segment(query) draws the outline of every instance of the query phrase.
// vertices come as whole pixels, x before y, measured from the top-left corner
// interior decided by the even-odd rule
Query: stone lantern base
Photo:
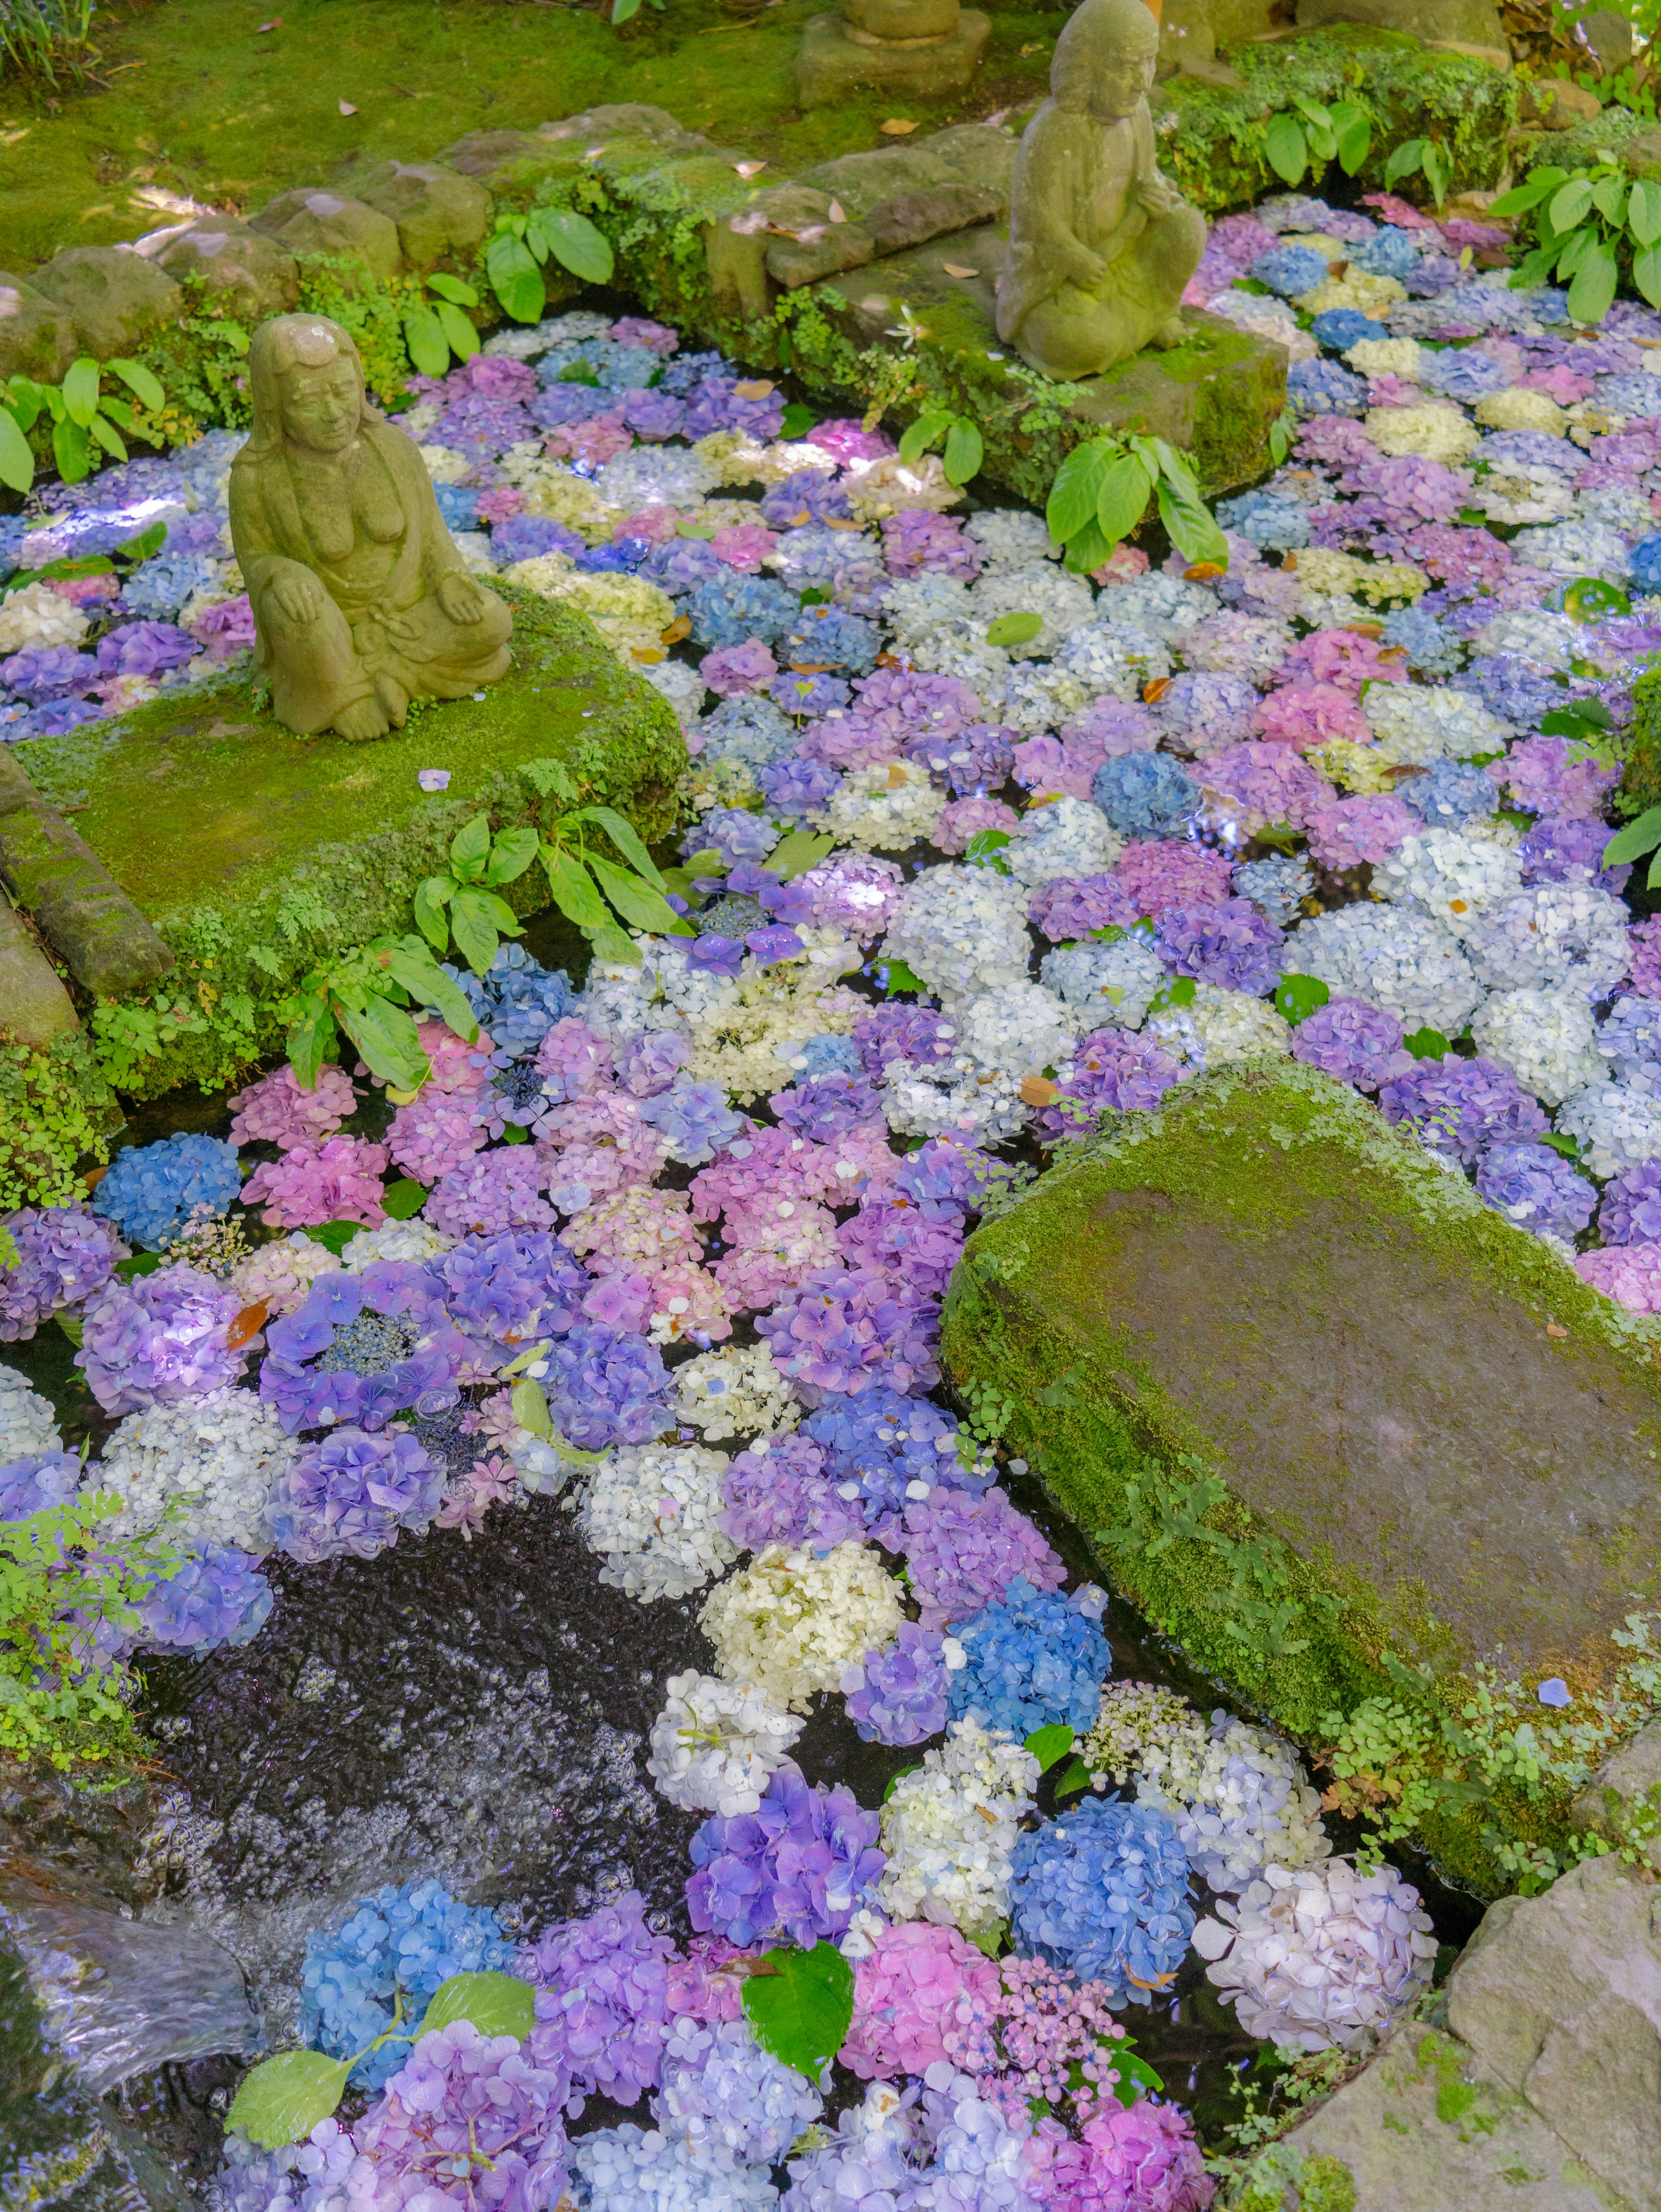
[[[857,28],[835,11],[813,16],[806,22],[795,66],[798,102],[804,108],[830,105],[851,89],[879,87],[903,94],[936,96],[965,90],[981,62],[990,33],[990,18],[981,11],[964,9],[954,28],[945,34],[914,39],[882,39]]]

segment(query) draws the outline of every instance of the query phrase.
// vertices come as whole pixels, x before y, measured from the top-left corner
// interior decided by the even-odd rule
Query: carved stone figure
[[[403,726],[411,697],[458,698],[505,674],[512,617],[503,602],[470,575],[442,521],[425,467],[413,441],[368,404],[361,362],[348,332],[324,317],[293,313],[265,323],[249,349],[253,432],[234,464],[229,499],[233,540],[257,623],[257,665],[270,681],[277,719],[301,735],[332,729],[347,739],[367,740]]]
[[[1101,374],[1151,345],[1166,348],[1181,342],[1180,298],[1205,249],[1207,222],[1159,172],[1147,94],[1154,80],[1160,30],[1145,0],[1082,0],[1058,39],[1050,75],[1051,97],[1037,112],[1023,137],[1015,170],[1008,254],[998,289],[997,331],[1035,368],[1056,379],[1072,380]]]

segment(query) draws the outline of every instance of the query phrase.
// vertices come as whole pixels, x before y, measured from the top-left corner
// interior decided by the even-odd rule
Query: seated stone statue
[[[347,331],[319,315],[288,314],[265,323],[249,349],[253,430],[233,465],[229,499],[233,541],[256,620],[256,665],[270,681],[277,719],[302,735],[333,728],[344,738],[361,741],[403,726],[412,696],[459,697],[502,676],[509,665],[510,611],[469,574],[441,520],[427,470],[413,441],[368,404],[361,361]]]
[[[1008,256],[998,285],[997,332],[1034,368],[1056,379],[1071,380],[1101,374],[1149,346],[1167,347],[1181,342],[1180,297],[1205,251],[1207,223],[1159,173],[1147,100],[1159,51],[1159,25],[1145,0],[1082,0],[1059,36],[1050,73],[1051,97],[1037,112],[1023,137],[1014,174]]]

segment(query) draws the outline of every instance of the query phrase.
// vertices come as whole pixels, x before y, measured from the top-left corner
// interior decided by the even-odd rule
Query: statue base
[[[878,40],[867,33],[854,38],[841,15],[829,12],[808,19],[794,66],[798,101],[802,109],[833,105],[851,90],[874,88],[916,97],[942,96],[966,89],[982,61],[992,27],[989,15],[965,8],[954,31],[944,36],[917,40]]]

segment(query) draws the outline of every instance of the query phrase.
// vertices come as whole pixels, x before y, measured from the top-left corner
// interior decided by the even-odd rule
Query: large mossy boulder
[[[1172,1094],[1164,1112],[1127,1116],[971,1239],[954,1277],[943,1323],[947,1370],[970,1402],[991,1412],[1126,1591],[1206,1669],[1232,1682],[1306,1745],[1331,1741],[1327,1716],[1399,1691],[1402,1668],[1453,1713],[1484,1667],[1518,1686],[1525,1711],[1549,1722],[1534,1686],[1563,1677],[1579,1715],[1621,1674],[1627,1655],[1615,1639],[1661,1589],[1661,1328],[1595,1294],[1548,1248],[1492,1211],[1357,1095],[1315,1071],[1279,1060],[1220,1073]],[[1567,1836],[1567,1790],[1444,1822],[1434,1839],[1445,1861],[1491,1882],[1482,1823]]]
[[[183,294],[173,279],[154,264],[136,254],[112,247],[91,246],[68,249],[31,273],[28,285],[68,314],[82,349],[101,361],[132,353],[160,325],[174,320],[183,309]]]

